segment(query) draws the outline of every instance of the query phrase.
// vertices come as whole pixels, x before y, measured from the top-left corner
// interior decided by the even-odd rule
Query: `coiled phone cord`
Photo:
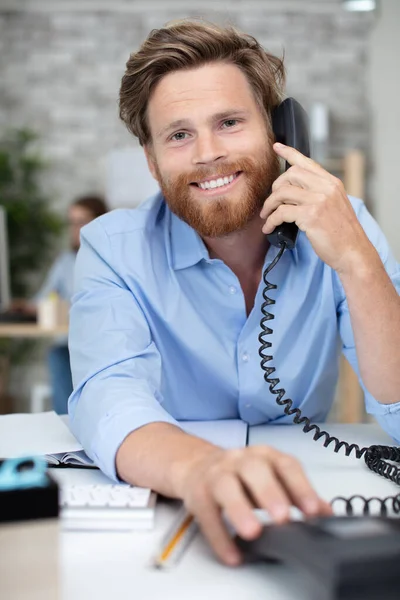
[[[368,467],[374,472],[400,485],[400,469],[387,461],[400,462],[400,448],[395,447],[374,445],[360,448],[357,444],[350,444],[331,435],[315,424],[311,423],[310,419],[302,414],[300,409],[293,407],[293,401],[289,398],[284,398],[286,392],[284,388],[277,388],[281,380],[277,377],[270,378],[276,371],[275,367],[266,365],[274,359],[267,351],[273,345],[265,338],[274,332],[266,323],[275,318],[273,314],[267,311],[267,307],[275,304],[275,300],[268,296],[269,291],[277,289],[277,285],[270,283],[267,278],[268,274],[278,263],[286,248],[286,244],[282,243],[277,255],[264,271],[263,276],[265,287],[263,291],[264,302],[260,308],[263,316],[260,322],[261,332],[258,337],[260,343],[259,354],[261,361],[260,365],[264,373],[264,379],[269,385],[269,391],[276,396],[277,405],[284,407],[284,414],[293,417],[294,424],[304,424],[303,429],[304,433],[314,432],[313,439],[317,442],[320,438],[324,438],[323,446],[327,447],[333,444],[334,452],[339,452],[343,447],[346,457],[353,453],[359,459],[363,457]],[[374,497],[368,498],[359,495],[355,495],[349,498],[337,497],[332,500],[331,504],[345,503],[346,515],[351,515],[356,511],[355,502],[359,501],[362,506],[362,511],[365,516],[370,513],[371,505],[375,503],[379,506],[381,515],[386,516],[390,508],[395,514],[400,514],[400,495],[381,498]]]

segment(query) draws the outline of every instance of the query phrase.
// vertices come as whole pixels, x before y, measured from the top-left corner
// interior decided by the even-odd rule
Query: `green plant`
[[[0,141],[0,204],[6,209],[9,246],[11,288],[13,297],[30,297],[35,291],[33,274],[42,272],[54,256],[54,252],[63,229],[63,221],[59,214],[51,208],[51,201],[41,190],[41,178],[47,166],[37,148],[38,137],[33,131],[26,129],[18,129],[7,133]],[[30,345],[0,339],[0,353],[9,355],[11,362],[20,361]]]
[[[44,195],[40,187],[40,179],[46,164],[37,151],[32,151],[32,147],[38,136],[32,131],[25,129],[20,129],[8,134],[6,138],[0,141],[0,202],[5,208],[7,212],[10,264],[11,289],[14,297],[25,297],[33,292],[32,287],[32,273],[40,271],[49,261],[63,228],[63,222],[59,215],[51,208],[51,200]]]

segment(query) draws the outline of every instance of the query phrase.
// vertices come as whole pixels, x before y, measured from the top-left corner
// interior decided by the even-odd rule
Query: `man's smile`
[[[240,171],[223,177],[219,177],[214,179],[211,178],[200,182],[195,182],[191,183],[192,186],[196,186],[204,192],[211,192],[218,191],[218,192],[227,190],[231,188],[236,182],[239,178],[242,172]]]

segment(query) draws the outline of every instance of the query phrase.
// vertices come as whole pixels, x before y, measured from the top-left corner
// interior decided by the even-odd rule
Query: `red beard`
[[[265,200],[270,192],[273,181],[280,175],[279,158],[272,151],[265,154],[265,158],[258,161],[248,158],[244,158],[233,163],[226,162],[212,167],[202,167],[190,173],[180,175],[174,180],[163,178],[156,165],[159,183],[165,199],[171,211],[193,228],[203,237],[220,237],[242,229],[259,213]],[[247,184],[247,188],[241,200],[230,201],[228,197],[223,195],[210,198],[204,197],[203,201],[193,198],[191,191],[191,183],[230,175],[239,171]]]

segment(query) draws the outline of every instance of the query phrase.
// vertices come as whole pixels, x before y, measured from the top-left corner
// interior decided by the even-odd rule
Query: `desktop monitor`
[[[11,299],[10,283],[9,264],[8,239],[7,236],[7,217],[5,209],[0,205],[0,313],[9,307]]]

